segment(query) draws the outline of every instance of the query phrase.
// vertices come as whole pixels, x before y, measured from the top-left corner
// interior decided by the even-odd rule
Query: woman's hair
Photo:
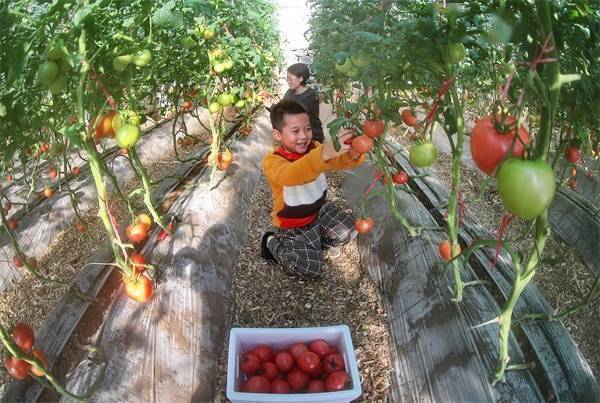
[[[310,72],[308,67],[306,64],[302,63],[297,63],[292,65],[287,68],[287,72],[288,72],[293,75],[298,77],[302,77],[302,81],[301,84],[305,86],[310,76]]]

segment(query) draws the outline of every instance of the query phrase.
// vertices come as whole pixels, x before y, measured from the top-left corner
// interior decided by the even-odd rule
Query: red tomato
[[[32,350],[32,354],[43,363],[42,367],[47,368],[48,364],[48,360],[46,356],[43,351],[33,348]],[[43,372],[42,372],[33,366],[31,366],[31,372],[35,375],[39,377],[44,376]]]
[[[348,374],[344,371],[337,371],[328,375],[325,382],[327,391],[331,392],[343,390],[345,388],[348,381]]]
[[[8,174],[6,178],[7,182],[9,182],[9,183],[13,181],[14,180],[14,176],[12,174]]]
[[[254,348],[253,353],[260,358],[261,362],[265,363],[266,362],[272,362],[274,358],[273,352],[272,348],[266,345],[258,345]]]
[[[290,392],[290,387],[287,381],[283,379],[275,379],[271,384],[271,385],[270,393],[286,394]]]
[[[72,174],[76,176],[80,174],[80,167],[76,166],[75,165],[72,169]]]
[[[342,371],[345,370],[345,365],[343,357],[337,353],[332,353],[325,358],[323,362],[323,367],[326,373],[330,373],[338,371]]]
[[[266,378],[262,376],[252,376],[247,382],[245,388],[246,392],[253,393],[269,393],[271,389],[271,382]]]
[[[449,241],[447,240],[443,240],[439,245],[439,253],[442,259],[443,260],[447,262],[447,261],[451,260],[451,245]]]
[[[575,163],[579,161],[580,157],[580,153],[579,148],[571,146],[567,146],[565,150],[565,158],[568,162],[573,163]]]
[[[404,171],[401,170],[396,173],[392,175],[392,179],[395,184],[397,184],[402,185],[407,183],[409,178],[408,174]]]
[[[157,241],[161,241],[165,239],[168,235],[168,234],[165,230],[161,230],[161,231],[157,236]],[[168,229],[172,232],[174,228],[174,223],[172,222],[168,224]]]
[[[248,375],[252,375],[256,373],[260,369],[261,365],[260,358],[253,353],[250,352],[243,355],[240,359],[240,370]]]
[[[14,266],[18,268],[23,267],[23,263],[21,259],[18,255],[14,255],[12,259]]]
[[[125,283],[125,289],[127,294],[135,301],[143,303],[147,301],[151,298],[153,291],[153,285],[151,280],[143,275],[134,275],[124,279]]]
[[[289,352],[285,351],[280,351],[282,352],[277,353],[275,357],[275,363],[279,370],[286,373],[292,370],[294,366],[294,358]]]
[[[507,152],[516,136],[515,124],[516,118],[509,116],[506,117],[506,122],[509,127],[503,132],[496,128],[493,121],[493,116],[488,116],[478,121],[472,131],[470,143],[473,159],[477,166],[488,175],[493,175],[498,165],[502,160]],[[513,156],[520,157],[523,153],[524,147],[522,143],[529,144],[531,140],[525,128],[521,126],[518,137],[522,140],[516,139],[512,154]]]
[[[373,147],[373,140],[369,137],[365,135],[361,135],[354,138],[352,142],[352,148],[356,151],[361,154],[364,154],[370,151]]]
[[[328,355],[330,352],[330,346],[325,340],[319,339],[314,341],[310,344],[310,350],[318,355],[321,359]]]
[[[278,378],[279,372],[277,366],[272,362],[264,362],[261,369],[260,373],[264,376],[271,381],[272,381]]]
[[[369,233],[372,229],[374,225],[374,222],[372,218],[368,217],[367,217],[363,219],[358,219],[355,224],[355,229],[361,234],[365,234]]]
[[[33,346],[35,340],[34,333],[32,329],[29,325],[22,323],[17,323],[13,329],[12,336],[14,342],[18,346],[25,352],[29,352]]]
[[[7,224],[9,229],[13,230],[17,228],[17,223],[16,219],[12,218],[7,220]]]
[[[185,112],[187,112],[192,109],[193,105],[194,104],[190,101],[184,101],[182,105],[182,110]]]
[[[147,269],[143,266],[147,263],[145,258],[141,255],[140,255],[136,253],[130,256],[131,267],[133,271],[134,270],[135,274],[139,274],[144,272]]]
[[[416,118],[410,109],[406,108],[408,109],[404,109],[401,113],[401,118],[404,123],[408,126],[412,127],[416,126],[418,122]]]
[[[324,381],[322,380],[321,380],[314,379],[309,382],[307,390],[307,393],[321,393],[326,392],[326,386]]]
[[[145,239],[147,234],[148,228],[147,224],[141,223],[136,223],[138,224],[128,226],[126,229],[126,235],[129,240],[135,243],[139,242]]]
[[[312,351],[307,351],[302,354],[297,360],[297,364],[300,369],[305,372],[310,373],[317,371],[321,361],[320,357]]]
[[[298,369],[294,369],[288,374],[286,379],[290,386],[291,390],[296,391],[300,390],[306,387],[306,386],[310,380],[309,375],[302,371]]]
[[[568,180],[567,184],[570,189],[574,191],[576,190],[577,186],[577,178],[575,177],[570,177]]]
[[[367,120],[364,124],[364,134],[372,138],[376,138],[381,136],[383,134],[384,130],[384,123],[380,120]]]
[[[338,348],[334,345],[330,345],[331,354],[339,354],[339,352]]]
[[[5,366],[9,374],[14,378],[20,380],[24,379],[28,376],[31,365],[23,360],[20,360],[13,356],[5,358]]]
[[[295,343],[289,349],[291,354],[294,358],[296,361],[300,356],[301,354],[309,350],[307,346],[305,344],[301,343]]]

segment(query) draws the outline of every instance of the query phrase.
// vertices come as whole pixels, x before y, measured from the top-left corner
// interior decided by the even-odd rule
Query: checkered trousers
[[[317,219],[312,223],[302,228],[284,229],[279,229],[275,232],[275,236],[269,242],[267,246],[275,258],[288,272],[305,277],[315,277],[320,275],[322,271],[322,242],[329,246],[337,246],[345,244],[356,236],[354,225],[356,220],[354,215],[339,208],[329,201],[321,207]]]

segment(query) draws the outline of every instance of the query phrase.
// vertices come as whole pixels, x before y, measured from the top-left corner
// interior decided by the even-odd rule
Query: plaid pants
[[[302,228],[284,229],[278,229],[274,236],[267,245],[273,255],[286,271],[304,277],[315,277],[320,275],[322,271],[322,255],[321,248],[323,240],[327,245],[338,246],[347,243],[357,235],[354,225],[356,220],[354,215],[339,208],[330,202],[325,202],[314,222]]]

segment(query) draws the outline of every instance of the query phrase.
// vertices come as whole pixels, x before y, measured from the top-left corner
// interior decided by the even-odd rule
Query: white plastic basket
[[[345,325],[338,326],[303,328],[233,328],[230,332],[228,356],[227,385],[226,395],[234,403],[273,402],[292,402],[296,403],[307,402],[320,402],[337,403],[350,402],[360,396],[361,392],[360,380],[349,327]],[[298,342],[307,343],[317,339],[322,339],[338,347],[340,355],[344,358],[346,369],[350,377],[352,388],[338,392],[281,394],[253,393],[239,392],[241,382],[245,379],[245,375],[239,372],[239,356],[260,344],[270,345],[273,349],[282,349]]]

